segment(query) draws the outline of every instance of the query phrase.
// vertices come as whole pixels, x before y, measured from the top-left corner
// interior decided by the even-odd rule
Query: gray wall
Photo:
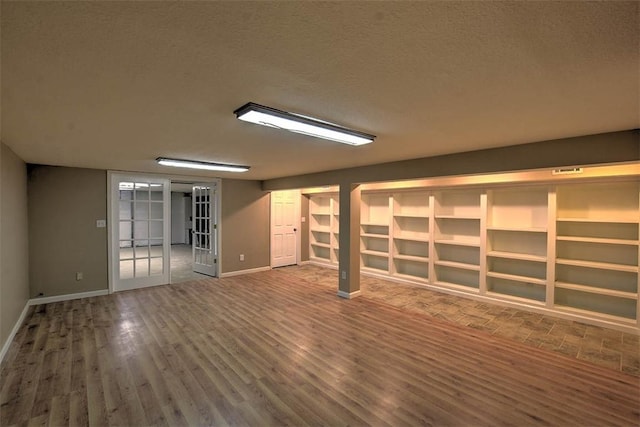
[[[29,298],[29,270],[27,206],[27,173],[25,164],[6,144],[1,144],[0,157],[0,273],[0,343],[3,347]]]
[[[45,296],[52,296],[108,289],[107,228],[96,228],[96,219],[107,219],[107,171],[100,170],[30,165],[28,181],[28,199],[30,274],[30,297],[36,297],[41,293]],[[76,282],[76,272],[83,272],[84,279]]]
[[[262,191],[260,181],[234,180],[222,179],[221,217],[222,231],[222,247],[221,251],[222,273],[268,266],[270,265],[270,202],[269,193]],[[239,261],[239,254],[245,254],[245,261]]]
[[[186,213],[185,204],[187,199],[182,192],[171,192],[171,244],[184,244],[188,242],[185,240],[186,234]]]
[[[263,189],[268,190],[292,189],[344,183],[356,183],[373,182],[495,172],[575,165],[636,161],[640,159],[640,135],[638,130],[625,131],[548,141],[477,151],[366,166],[269,180],[263,182]]]

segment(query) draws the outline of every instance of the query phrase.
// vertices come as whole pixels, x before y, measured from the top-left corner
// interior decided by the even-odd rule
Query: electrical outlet
[[[246,260],[245,259],[245,258],[244,254],[240,254],[239,256],[239,260],[242,261]]]
[[[105,228],[106,226],[106,220],[96,220],[96,227],[99,228]]]
[[[304,223],[306,222],[306,217],[302,216],[304,217],[301,217],[301,222]]]
[[[346,271],[342,271],[341,274],[342,279],[345,280],[346,280],[347,276]]]
[[[76,281],[80,281],[83,280],[83,273],[81,272],[77,272],[76,275]]]

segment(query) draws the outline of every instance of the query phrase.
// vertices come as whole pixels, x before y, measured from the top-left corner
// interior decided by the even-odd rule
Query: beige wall
[[[495,172],[575,165],[636,161],[640,159],[640,140],[638,130],[625,131],[548,141],[484,150],[418,159],[290,177],[281,178],[264,181],[263,189],[270,190],[293,189],[344,183],[359,183],[458,175]]]
[[[222,214],[221,222],[222,226],[221,239],[221,272],[223,273],[269,266],[270,262],[270,201],[269,194],[261,190],[261,183],[257,181],[235,180],[223,179],[221,205]],[[245,254],[245,261],[239,261],[239,254]]]
[[[30,289],[31,297],[60,295],[108,289],[107,228],[96,228],[96,219],[107,219],[107,194],[106,171],[100,170],[34,165],[30,167],[28,182],[30,265]],[[84,279],[76,282],[76,272],[83,272]]]
[[[5,144],[1,144],[0,165],[1,172],[0,189],[0,240],[1,244],[0,253],[0,343],[4,345],[27,302],[29,298],[28,226],[27,219],[27,175],[25,163]]]

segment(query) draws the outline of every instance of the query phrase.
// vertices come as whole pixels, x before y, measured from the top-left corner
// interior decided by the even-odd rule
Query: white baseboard
[[[28,300],[23,310],[7,339],[2,347],[0,351],[0,363],[2,362],[13,340],[19,329],[22,325],[24,321],[30,305]]]
[[[339,290],[337,294],[339,297],[347,299],[352,299],[361,295],[361,290],[358,290],[350,293],[340,290]]]
[[[261,267],[243,270],[240,270],[222,273],[219,277],[223,278],[241,275],[254,273],[267,271],[271,270],[271,266],[264,266],[266,267]]]
[[[60,295],[48,297],[35,298],[28,300],[28,305],[35,305],[51,303],[77,299],[84,298],[107,295],[109,294],[108,288],[103,290],[92,291],[70,294]]]

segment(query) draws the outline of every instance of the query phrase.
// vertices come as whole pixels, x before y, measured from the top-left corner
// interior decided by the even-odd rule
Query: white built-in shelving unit
[[[375,275],[457,294],[516,306],[640,332],[640,308],[638,296],[640,277],[640,187],[637,176],[624,179],[588,180],[584,182],[507,183],[439,188],[420,187],[385,191],[363,191],[361,197],[360,258],[362,274]],[[338,194],[315,194],[310,196],[310,240],[312,261],[335,265],[338,261]]]
[[[637,323],[638,316],[639,232],[639,194],[637,182],[622,183],[600,183],[557,186],[556,249],[556,269],[554,305],[561,309],[582,313],[595,313],[599,316],[608,318],[614,321]]]
[[[311,195],[309,203],[309,228],[310,260],[313,261],[328,264],[335,264],[338,260],[338,241],[339,219],[338,196],[333,194]]]
[[[392,217],[391,227],[392,247],[392,261],[390,265],[390,274],[401,279],[420,282],[427,282],[429,275],[429,269],[430,219],[432,215],[429,193],[424,191],[415,191],[411,192],[402,192],[391,195]]]
[[[488,293],[522,299],[531,304],[545,304],[547,299],[548,255],[553,249],[549,247],[549,192],[547,187],[519,188],[489,190],[487,196],[486,258],[487,256],[486,289]]]
[[[361,215],[361,266],[364,271],[388,273],[389,268],[390,242],[390,199],[388,194],[367,194],[362,196]]]
[[[480,287],[481,253],[481,225],[484,221],[483,207],[486,203],[486,196],[482,190],[455,190],[436,192],[434,199],[434,217],[435,223],[433,245],[434,258],[433,267],[433,284],[437,286],[452,287],[471,292],[477,292]]]

